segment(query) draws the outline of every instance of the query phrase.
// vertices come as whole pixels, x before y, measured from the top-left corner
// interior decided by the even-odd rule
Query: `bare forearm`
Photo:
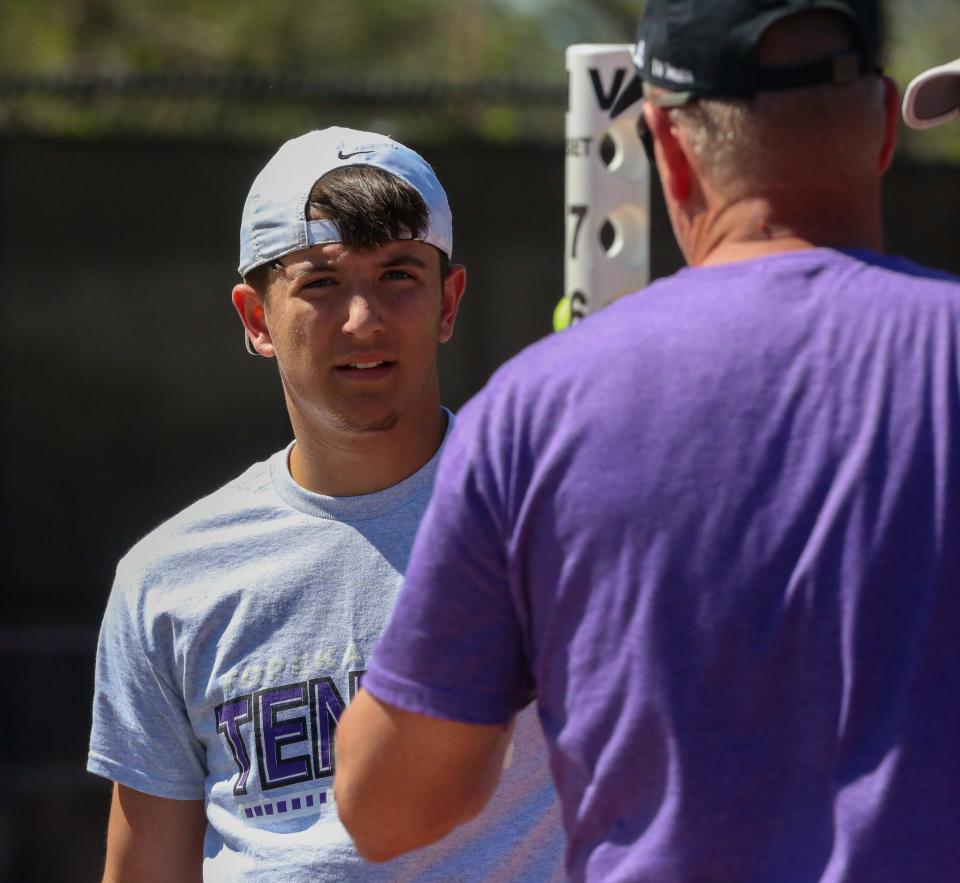
[[[355,781],[348,778],[342,790],[337,788],[337,807],[342,820],[353,838],[357,851],[368,861],[381,862],[441,840],[456,828],[472,819],[482,811],[496,788],[499,776],[494,772],[480,777],[474,769],[469,776],[469,783],[454,780],[446,787],[418,788],[412,793],[406,793],[403,787],[386,780],[378,787],[365,780]],[[433,791],[433,796],[425,794],[427,790]]]
[[[107,832],[107,850],[103,883],[202,883],[203,842],[206,826],[203,801],[178,801],[155,797],[115,784]]]
[[[101,883],[202,883],[202,853],[192,862],[175,866],[169,861],[155,861],[144,856],[128,857],[119,861],[108,859]]]
[[[437,841],[478,814],[496,789],[511,731],[506,727],[478,727],[414,715],[383,705],[361,691],[338,725],[336,791],[337,809],[361,856],[376,863]]]

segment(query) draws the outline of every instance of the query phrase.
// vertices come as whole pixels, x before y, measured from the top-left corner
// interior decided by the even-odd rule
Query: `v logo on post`
[[[601,80],[599,70],[595,68],[589,68],[589,73],[598,104],[601,110],[607,111],[611,108],[622,87],[626,74],[626,68],[616,68],[609,91],[605,90]]]

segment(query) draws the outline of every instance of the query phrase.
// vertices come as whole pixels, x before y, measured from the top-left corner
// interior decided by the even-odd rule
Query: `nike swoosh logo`
[[[339,149],[337,155],[340,160],[345,160],[358,155],[363,154],[367,154],[375,152],[374,150],[360,150],[349,153],[344,153]]]

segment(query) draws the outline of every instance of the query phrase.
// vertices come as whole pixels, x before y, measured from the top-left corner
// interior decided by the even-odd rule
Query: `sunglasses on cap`
[[[640,112],[637,117],[637,133],[651,168],[655,168],[653,144],[653,135],[646,123],[643,113],[643,105],[646,100],[643,95],[643,81],[637,74],[620,93],[610,112],[611,121],[625,111],[639,104]]]
[[[656,169],[654,150],[654,141],[652,132],[646,122],[641,105],[641,111],[637,118],[636,126],[637,130],[637,134],[643,148],[652,171]]]

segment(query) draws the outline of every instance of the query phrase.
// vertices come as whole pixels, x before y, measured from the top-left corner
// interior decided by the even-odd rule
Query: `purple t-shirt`
[[[506,365],[461,413],[443,455],[433,499],[422,524],[398,606],[363,683],[379,699],[406,709],[468,722],[503,722],[535,694],[569,833],[568,869],[575,880],[768,883],[827,881],[939,883],[960,874],[960,280],[874,254],[816,249],[721,266],[685,270],[534,346]]]

